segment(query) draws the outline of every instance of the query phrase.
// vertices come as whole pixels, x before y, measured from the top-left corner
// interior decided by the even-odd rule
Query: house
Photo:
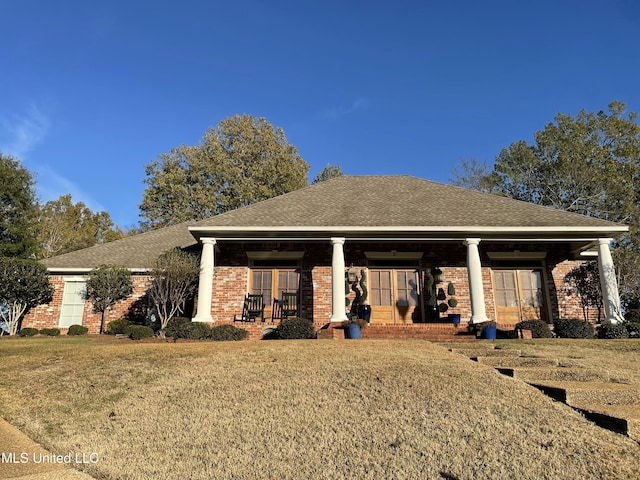
[[[447,322],[445,300],[450,282],[455,287],[456,310],[465,322],[478,323],[494,318],[499,325],[510,326],[523,319],[539,318],[549,323],[562,318],[583,318],[579,298],[567,290],[564,281],[566,274],[588,258],[598,258],[606,319],[617,323],[621,318],[619,297],[609,246],[611,238],[629,230],[624,225],[408,176],[342,176],[197,222],[178,224],[44,260],[57,291],[52,302],[33,309],[22,324],[36,327],[84,324],[96,333],[100,318],[82,298],[85,274],[101,264],[117,264],[131,269],[135,285],[134,294],[109,313],[108,320],[120,318],[138,306],[145,306],[144,293],[149,283],[148,271],[158,254],[175,247],[201,253],[201,270],[193,320],[217,324],[234,322],[248,293],[262,294],[265,301],[265,324],[270,324],[272,301],[284,292],[298,292],[299,316],[312,320],[318,328],[346,320],[345,295],[345,273],[348,268],[366,272],[372,325],[384,325],[389,335],[404,326],[419,330]],[[235,322],[259,338],[263,325],[259,322]],[[433,296],[441,298],[434,307]],[[435,271],[438,278],[429,280]]]

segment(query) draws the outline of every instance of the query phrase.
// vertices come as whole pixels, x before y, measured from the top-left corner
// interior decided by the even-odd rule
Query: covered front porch
[[[502,328],[511,328],[521,320],[540,319],[550,323],[560,318],[575,318],[579,313],[579,298],[568,298],[563,283],[566,272],[588,258],[584,253],[595,253],[600,267],[606,319],[617,322],[620,309],[615,276],[607,274],[614,271],[607,238],[591,239],[580,242],[524,238],[515,240],[492,237],[432,238],[351,238],[345,235],[326,238],[268,238],[251,236],[229,238],[225,236],[199,238],[203,251],[195,321],[229,323],[241,312],[243,300],[247,294],[261,294],[264,300],[264,324],[271,323],[273,302],[286,293],[296,293],[299,316],[313,321],[319,331],[329,324],[337,325],[347,320],[354,294],[345,290],[346,273],[350,270],[366,275],[368,294],[367,302],[372,310],[370,336],[392,336],[412,338],[418,335],[454,328],[449,314],[459,314],[463,326],[493,320]]]

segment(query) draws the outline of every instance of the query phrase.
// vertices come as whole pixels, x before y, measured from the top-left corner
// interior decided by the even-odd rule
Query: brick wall
[[[26,314],[22,322],[22,327],[45,328],[58,327],[61,314],[65,277],[60,275],[53,275],[49,278],[54,288],[53,300],[48,304],[35,307]],[[112,320],[123,318],[134,314],[132,310],[141,302],[145,303],[143,298],[149,285],[149,276],[133,275],[132,280],[134,288],[132,295],[126,299],[116,303],[113,307],[105,312],[105,327]],[[91,302],[85,301],[82,324],[86,326],[91,334],[99,333],[101,313],[94,313]],[[73,279],[79,279],[79,276],[73,276]]]
[[[249,277],[250,273],[246,251],[305,250],[301,268],[301,317],[313,320],[318,329],[329,322],[332,311],[331,288],[331,246],[328,241],[303,244],[282,244],[278,243],[250,244],[227,244],[219,242],[220,251],[216,253],[211,314],[216,324],[233,323],[234,316],[241,313],[243,299],[249,288]],[[379,243],[357,244],[347,241],[345,245],[345,263],[348,267],[352,264],[359,270],[367,264],[366,251],[422,252],[421,265],[423,269],[438,267],[443,271],[443,282],[437,286],[447,291],[447,286],[451,281],[455,286],[458,305],[441,314],[442,319],[449,313],[460,313],[463,325],[471,318],[471,311],[466,263],[466,247],[459,242],[436,244],[408,244]],[[551,306],[552,320],[560,318],[582,318],[582,311],[578,296],[567,296],[562,282],[567,272],[581,262],[561,260],[568,252],[556,249],[549,251],[545,261],[547,286],[546,297]],[[55,275],[50,278],[55,288],[54,299],[50,304],[38,306],[30,311],[23,321],[23,325],[38,328],[58,326],[59,322],[64,284],[64,276]],[[496,319],[496,315],[489,260],[485,252],[489,250],[535,249],[539,246],[495,244],[481,244],[482,274],[487,317]],[[149,284],[149,277],[134,275],[134,294],[107,312],[105,324],[114,319],[128,317],[137,306],[145,304],[144,294]],[[101,314],[92,313],[90,302],[85,303],[83,325],[89,327],[91,333],[98,333]],[[263,325],[236,322],[237,325],[250,331],[252,339],[261,337]],[[267,321],[264,326],[271,326]]]

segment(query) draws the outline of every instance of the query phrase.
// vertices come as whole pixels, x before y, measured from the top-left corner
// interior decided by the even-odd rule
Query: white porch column
[[[467,247],[467,263],[469,286],[471,305],[471,318],[470,323],[480,323],[488,321],[486,313],[482,275],[481,262],[478,247],[480,240],[479,238],[467,238],[464,243]]]
[[[192,320],[198,322],[214,322],[211,313],[212,289],[214,270],[214,247],[217,241],[213,238],[201,238],[202,246],[198,291],[197,310],[196,316]]]
[[[341,322],[347,320],[345,302],[345,263],[343,246],[345,242],[345,237],[331,237],[331,243],[333,248],[332,255],[332,314],[330,320],[332,322]]]
[[[614,264],[611,255],[609,245],[612,239],[608,238],[600,238],[598,241],[598,264],[605,315],[605,322],[610,323],[619,323],[624,320],[621,311],[619,294]]]

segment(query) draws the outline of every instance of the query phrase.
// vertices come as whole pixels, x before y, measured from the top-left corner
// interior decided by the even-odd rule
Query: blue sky
[[[340,165],[347,174],[407,174],[447,183],[454,165],[462,159],[493,160],[502,148],[520,139],[529,140],[559,113],[605,110],[612,100],[625,101],[630,111],[640,111],[640,3],[634,0],[438,1],[288,1],[274,0],[221,2],[210,0],[151,1],[141,0],[0,0],[0,152],[16,156],[36,177],[38,194],[43,202],[68,193],[94,210],[105,210],[123,228],[137,225],[147,163],[180,144],[197,144],[207,128],[238,112],[261,117],[280,127],[310,165],[310,180],[328,163]]]

